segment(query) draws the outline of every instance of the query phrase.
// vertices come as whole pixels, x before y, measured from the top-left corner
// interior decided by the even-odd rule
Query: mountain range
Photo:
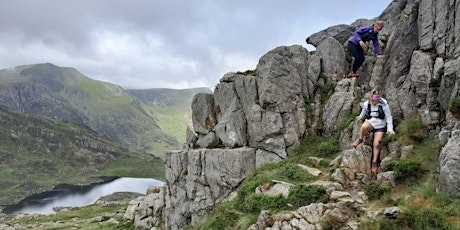
[[[183,90],[165,89],[125,90],[120,86],[92,79],[83,75],[74,68],[62,67],[48,63],[22,66],[0,70],[0,162],[1,166],[0,189],[0,205],[12,204],[29,195],[49,190],[58,184],[85,184],[104,181],[109,178],[126,176],[137,177],[153,177],[160,180],[164,178],[164,163],[162,159],[164,152],[179,148],[185,141],[185,132],[187,124],[191,122],[191,110],[190,105],[194,94],[198,92],[212,92],[206,88],[187,89]]]
[[[43,64],[26,65],[8,69],[0,70],[0,104],[12,111],[57,119],[87,126],[122,146],[134,150],[144,151],[162,157],[165,151],[179,148],[185,139],[184,134],[186,122],[181,122],[179,127],[175,124],[162,123],[162,118],[166,108],[175,113],[172,117],[179,117],[183,119],[191,114],[190,105],[193,95],[197,92],[212,92],[206,88],[186,90],[153,89],[147,90],[125,90],[117,85],[92,79],[83,75],[74,68],[61,67],[48,63]],[[174,137],[174,133],[181,133]]]

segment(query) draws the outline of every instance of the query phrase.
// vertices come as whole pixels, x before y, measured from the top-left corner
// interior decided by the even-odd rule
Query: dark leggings
[[[353,63],[352,70],[353,73],[355,73],[364,62],[365,58],[363,49],[362,48],[359,44],[357,45],[349,41],[348,44],[348,49],[351,54],[354,58],[355,59]]]
[[[387,131],[387,127],[385,126],[384,128],[374,129],[374,127],[372,131],[373,133],[378,132],[382,132],[386,133]]]

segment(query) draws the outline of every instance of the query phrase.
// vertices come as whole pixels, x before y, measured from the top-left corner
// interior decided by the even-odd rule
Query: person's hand
[[[360,115],[359,117],[358,115],[356,118],[356,121],[360,121],[361,119]]]
[[[387,134],[393,136],[391,135],[395,135],[395,132],[393,130],[389,130],[388,129]]]
[[[377,55],[377,58],[383,58],[385,56],[383,55]]]
[[[359,40],[359,45],[364,48],[365,44],[362,40],[360,42]]]

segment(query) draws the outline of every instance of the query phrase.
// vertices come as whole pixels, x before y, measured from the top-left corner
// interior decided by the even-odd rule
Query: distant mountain
[[[50,190],[56,185],[64,183],[71,184],[85,184],[97,182],[101,182],[103,178],[127,176],[136,177],[153,177],[157,179],[164,179],[164,164],[162,159],[143,153],[133,152],[114,143],[106,137],[100,135],[88,127],[74,124],[55,119],[38,116],[12,112],[0,105],[0,206],[14,204],[29,195]]]
[[[159,88],[153,89],[145,89],[141,90],[135,89],[130,89],[124,90],[128,93],[134,96],[140,100],[148,105],[159,107],[170,107],[181,106],[185,105],[190,107],[192,100],[194,95],[198,93],[208,93],[212,94],[213,93],[211,89],[204,87],[199,88],[185,89],[180,90]]]
[[[177,139],[162,131],[157,119],[151,109],[146,108],[137,98],[128,93],[119,86],[113,84],[90,79],[73,68],[63,68],[46,62],[46,64],[40,64],[20,66],[10,69],[0,70],[0,103],[13,111],[30,114],[34,114],[78,124],[83,124],[127,148],[145,151],[160,156],[166,151],[182,147]]]
[[[185,143],[186,130],[187,126],[192,127],[192,112],[191,105],[194,95],[198,93],[214,93],[208,88],[202,87],[204,88],[197,88],[177,90],[173,89],[164,89],[160,88],[139,90],[131,89],[125,91],[139,99],[145,105],[144,109],[151,112],[155,116],[162,131],[175,138],[181,143]]]

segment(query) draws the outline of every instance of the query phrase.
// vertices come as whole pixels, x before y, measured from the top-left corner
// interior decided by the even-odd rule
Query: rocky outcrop
[[[445,145],[439,157],[438,192],[459,196],[458,155],[458,122],[448,111],[450,101],[459,95],[460,27],[459,18],[460,3],[444,0],[394,0],[378,19],[387,21],[379,36],[384,55],[383,59],[376,59],[370,44],[366,50],[366,61],[360,69],[361,77],[357,79],[345,78],[351,63],[347,62],[343,38],[351,34],[350,26],[335,26],[306,39],[318,49],[313,55],[299,45],[275,48],[261,58],[254,75],[229,73],[222,77],[213,94],[196,95],[192,106],[194,117],[193,124],[196,137],[190,129],[185,150],[169,153],[166,157],[167,166],[165,191],[164,226],[169,229],[178,229],[185,226],[198,224],[210,214],[213,207],[230,196],[239,183],[263,162],[277,161],[287,157],[305,135],[332,135],[340,131],[340,141],[343,152],[333,163],[338,167],[331,175],[331,179],[343,188],[328,187],[329,195],[338,196],[349,193],[350,197],[333,204],[312,204],[287,215],[273,215],[263,212],[252,229],[287,229],[291,228],[320,229],[318,219],[326,218],[339,219],[337,228],[356,229],[359,224],[359,216],[365,212],[359,208],[364,200],[355,198],[362,195],[362,188],[368,181],[371,147],[369,142],[356,149],[350,149],[350,144],[357,136],[360,126],[358,122],[346,122],[347,114],[359,112],[371,88],[377,88],[388,101],[392,110],[395,125],[417,112],[432,134],[438,134]],[[410,147],[395,143],[385,147],[382,153],[382,170],[376,178],[394,186],[394,172],[385,172],[387,162],[404,156]],[[356,28],[376,20],[357,20],[351,27]],[[237,166],[235,160],[248,167]],[[206,168],[211,160],[211,171]],[[231,171],[229,165],[235,167]]]
[[[211,144],[228,147],[241,147],[246,146],[264,151],[271,154],[280,159],[285,158],[289,149],[298,144],[305,131],[305,106],[304,95],[309,95],[308,88],[313,88],[318,80],[317,76],[307,77],[308,81],[301,80],[307,76],[309,54],[302,46],[278,47],[264,56],[260,59],[257,69],[257,76],[229,73],[224,76],[216,87],[213,95],[207,94],[197,94],[192,103],[194,129],[198,137],[197,143],[187,143],[191,146],[207,147]]]
[[[209,214],[209,209],[215,206],[227,198],[242,182],[246,178],[254,172],[255,168],[256,157],[255,150],[251,148],[243,147],[245,148],[227,149],[205,149],[187,150],[169,153],[166,159],[166,167],[165,202],[164,212],[165,224],[168,229],[176,229],[188,225],[195,225],[201,223]]]
[[[357,28],[353,26],[349,25],[341,24],[342,25],[338,25],[330,27],[324,30],[311,35],[306,39],[306,43],[310,44],[316,47],[324,40],[331,37],[338,41],[339,43],[344,44]]]
[[[459,177],[460,169],[460,122],[456,121],[452,126],[448,126],[444,128],[442,132],[439,134],[441,142],[447,139],[447,142],[444,146],[439,156],[438,164],[439,172],[437,178],[436,191],[439,192],[446,193],[460,197],[460,181]],[[449,138],[444,138],[447,136]]]

